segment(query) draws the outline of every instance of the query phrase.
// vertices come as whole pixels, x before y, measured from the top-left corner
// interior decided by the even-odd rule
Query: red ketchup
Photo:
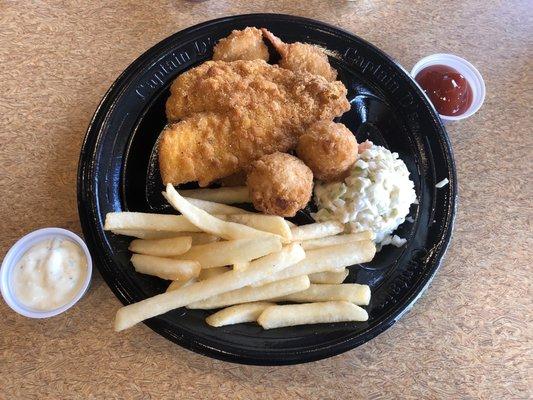
[[[472,89],[469,83],[463,75],[453,68],[445,65],[432,65],[423,69],[416,75],[415,79],[423,89],[435,107],[439,114],[449,116],[457,116],[466,112],[472,104],[473,96]]]

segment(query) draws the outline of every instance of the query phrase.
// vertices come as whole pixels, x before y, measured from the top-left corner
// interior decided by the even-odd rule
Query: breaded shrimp
[[[220,40],[214,48],[213,60],[231,61],[240,60],[251,60],[260,59],[266,61],[269,59],[269,54],[267,46],[264,44],[261,30],[252,27],[248,27],[243,30],[235,30],[227,37]]]
[[[313,74],[322,76],[329,81],[335,81],[337,76],[336,70],[332,68],[329,63],[327,55],[321,47],[315,45],[297,42],[289,44],[285,43],[266,29],[262,28],[263,36],[269,40],[282,57],[279,63],[280,67],[291,70],[295,72],[307,72]]]

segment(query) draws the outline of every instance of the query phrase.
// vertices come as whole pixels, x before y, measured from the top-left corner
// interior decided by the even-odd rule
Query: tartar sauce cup
[[[414,65],[411,71],[412,78],[415,79],[419,72],[428,67],[435,65],[445,65],[453,68],[463,75],[470,85],[472,89],[472,102],[469,108],[462,114],[454,116],[439,114],[441,119],[445,122],[457,121],[462,120],[471,116],[479,110],[483,103],[485,98],[486,90],[484,81],[479,71],[469,62],[462,58],[452,54],[438,53],[423,58]]]
[[[69,309],[81,299],[86,292],[90,284],[92,273],[92,261],[90,253],[85,243],[79,236],[72,232],[61,228],[44,228],[32,232],[19,239],[9,250],[3,260],[0,272],[0,291],[5,301],[13,310],[22,315],[31,318],[46,318],[55,316]],[[33,246],[45,240],[58,237],[69,240],[78,245],[84,254],[86,259],[86,274],[84,279],[77,292],[69,302],[55,309],[43,311],[30,308],[21,303],[17,298],[12,286],[12,277],[15,267],[23,255]]]

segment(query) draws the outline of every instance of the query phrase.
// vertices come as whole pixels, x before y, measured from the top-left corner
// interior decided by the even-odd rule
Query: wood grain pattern
[[[323,0],[304,2],[270,0],[266,9],[263,1],[115,1],[99,2],[0,2],[0,214],[0,254],[4,254],[15,240],[27,231],[46,226],[58,226],[80,232],[76,208],[75,180],[79,150],[88,123],[101,97],[120,72],[143,51],[172,33],[202,21],[231,14],[272,11],[320,19],[356,33],[389,53],[408,69],[422,56],[437,52],[450,52],[466,57],[481,70],[487,85],[487,99],[481,111],[465,122],[449,125],[458,168],[460,202],[455,234],[448,256],[426,295],[393,328],[358,349],[325,361],[290,367],[254,367],[229,364],[199,356],[172,344],[141,325],[117,335],[112,330],[112,320],[119,303],[96,272],[88,295],[75,308],[61,316],[42,321],[22,318],[0,301],[0,399],[58,399],[97,398],[160,399],[164,398],[197,399],[287,399],[524,399],[532,397],[532,344],[530,264],[532,205],[531,116],[532,14],[530,1],[398,1],[372,0],[330,2]]]

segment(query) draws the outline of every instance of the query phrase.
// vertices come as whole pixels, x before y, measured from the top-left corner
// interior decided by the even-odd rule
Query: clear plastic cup
[[[411,75],[414,79],[418,73],[425,68],[434,65],[445,65],[453,68],[463,75],[470,85],[472,89],[472,103],[466,112],[460,115],[454,116],[450,116],[439,114],[442,120],[445,122],[462,120],[469,117],[479,110],[485,99],[486,90],[484,81],[480,73],[471,63],[460,57],[450,54],[439,53],[425,57],[416,63],[411,70]]]
[[[92,273],[92,261],[90,253],[85,243],[79,236],[72,232],[61,228],[44,228],[32,232],[19,239],[9,250],[3,260],[0,272],[0,289],[2,296],[7,304],[15,311],[24,316],[32,318],[48,318],[62,313],[70,308],[80,300],[86,292],[90,284]],[[34,245],[47,239],[60,236],[68,239],[75,243],[81,248],[85,255],[87,263],[87,269],[85,279],[76,295],[69,302],[62,306],[52,310],[43,311],[30,308],[21,303],[16,297],[11,287],[11,278],[13,270],[17,263],[27,250]]]

